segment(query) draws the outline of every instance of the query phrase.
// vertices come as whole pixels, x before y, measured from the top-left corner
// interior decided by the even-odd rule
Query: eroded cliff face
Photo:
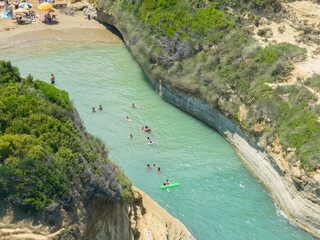
[[[252,136],[250,136],[241,129],[241,123],[232,121],[208,104],[195,97],[184,94],[166,83],[167,79],[151,75],[145,65],[141,60],[144,53],[136,50],[134,45],[140,44],[136,34],[132,33],[135,30],[129,30],[121,21],[121,16],[116,16],[100,7],[98,14],[98,18],[102,21],[115,27],[122,34],[124,41],[144,71],[152,86],[164,99],[205,122],[225,136],[236,149],[240,157],[248,168],[266,187],[270,191],[273,198],[277,204],[296,225],[314,235],[320,238],[320,172],[315,172],[310,174],[299,168],[299,162],[294,165],[289,164],[288,158],[295,149],[283,149],[277,140],[277,136],[275,136],[275,140],[271,145],[267,145]],[[257,127],[257,131],[263,131],[263,124]],[[146,55],[144,59],[148,59]]]
[[[133,237],[128,216],[127,205],[116,202],[108,202],[106,199],[94,197],[94,198],[83,200],[74,200],[74,207],[69,207],[61,209],[58,205],[54,206],[49,206],[46,212],[40,216],[35,216],[26,212],[8,211],[4,212],[0,221],[0,239],[129,239],[133,239]]]
[[[83,235],[82,239],[133,239],[133,235],[131,231],[130,225],[130,221],[128,217],[127,206],[123,204],[119,203],[108,203],[103,200],[99,199],[93,199],[89,205],[90,206],[87,210],[87,220],[86,229]]]
[[[110,204],[98,199],[92,201],[87,211],[88,213],[88,224],[86,225],[86,229],[83,235],[83,239],[120,239],[159,240],[193,240],[193,237],[183,224],[173,217],[141,190],[133,186],[133,202],[125,204]]]
[[[1,208],[0,231],[0,239],[7,239],[28,240],[32,239],[43,240],[55,239],[54,240],[72,239],[97,240],[103,239],[126,240],[134,239],[145,240],[195,240],[183,224],[169,214],[161,207],[142,191],[133,186],[133,201],[129,203],[109,202],[104,199],[95,197],[84,201],[76,201],[75,208],[65,210],[52,208],[50,213],[43,216],[31,216],[24,212],[10,211]]]

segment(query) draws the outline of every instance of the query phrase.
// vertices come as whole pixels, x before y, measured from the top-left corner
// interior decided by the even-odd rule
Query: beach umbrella
[[[44,2],[42,3],[38,6],[39,11],[40,10],[49,10],[54,7],[53,6],[53,5],[47,2]]]
[[[20,8],[17,9],[12,12],[15,13],[27,13],[30,11],[28,9]]]
[[[24,2],[19,5],[20,7],[25,9],[29,9],[33,7],[30,3],[26,2]]]

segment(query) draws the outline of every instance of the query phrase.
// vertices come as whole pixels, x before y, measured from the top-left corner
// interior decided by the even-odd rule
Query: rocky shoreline
[[[296,166],[292,166],[285,160],[275,157],[277,154],[286,155],[285,151],[280,147],[275,155],[274,147],[268,146],[268,148],[261,147],[242,131],[238,124],[232,121],[216,110],[212,108],[206,103],[195,97],[186,95],[170,86],[164,83],[159,79],[153,79],[144,68],[142,63],[138,61],[154,89],[162,98],[190,114],[203,121],[215,129],[226,138],[235,148],[239,156],[252,174],[258,178],[265,186],[271,194],[272,198],[294,224],[313,235],[320,238],[320,210],[317,196],[314,196],[311,189],[317,188],[316,193],[318,196],[320,191],[317,187],[318,184],[319,172],[312,176],[307,175]],[[98,19],[103,22],[114,26],[122,35],[125,43],[135,58],[130,42],[134,40],[128,38],[126,34],[127,30],[118,24],[118,19],[111,14],[101,9],[98,13]],[[301,187],[303,182],[307,182],[312,187],[306,188]]]

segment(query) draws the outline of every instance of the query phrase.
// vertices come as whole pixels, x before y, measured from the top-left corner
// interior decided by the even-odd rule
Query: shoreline
[[[47,39],[74,42],[78,43],[81,42],[88,43],[93,42],[116,43],[122,43],[123,41],[115,34],[110,31],[102,24],[95,20],[85,20],[81,15],[71,16],[63,15],[62,20],[68,23],[62,26],[59,26],[60,22],[58,25],[48,25],[37,23],[33,26],[31,24],[23,26],[17,25],[19,28],[15,28],[15,23],[10,19],[4,19],[9,21],[4,25],[0,25],[0,50],[6,48],[14,47],[15,45],[25,43],[32,41],[39,41]],[[166,239],[162,232],[167,232],[170,239],[188,239],[193,240],[195,239],[184,225],[177,219],[172,216],[168,212],[141,190],[133,186],[132,187],[133,191],[137,192],[141,197],[141,203],[145,211],[135,220],[138,231],[142,233],[151,232],[153,236],[162,237],[157,239]],[[23,228],[27,234],[23,234],[29,239],[49,239],[59,233],[51,234],[45,231],[39,235],[32,233],[34,231],[33,227],[26,224]],[[20,237],[25,237],[12,231],[10,227],[4,227],[0,233],[0,234],[6,231],[10,232],[10,236],[14,237],[16,233]],[[147,235],[144,237],[142,235],[140,239],[149,239]],[[12,227],[18,228],[20,227],[13,223]],[[3,225],[7,226],[8,223],[4,224],[0,221],[0,226]],[[12,26],[9,30],[5,30],[8,26]],[[58,232],[64,231],[64,229],[60,229]],[[1,19],[1,24],[4,22]]]
[[[289,164],[284,164],[273,157],[271,153],[266,149],[260,147],[253,143],[250,139],[241,129],[237,124],[226,117],[218,111],[212,108],[206,103],[195,97],[186,95],[170,86],[157,81],[151,77],[144,68],[142,63],[138,61],[135,57],[131,48],[130,40],[124,33],[127,29],[121,29],[117,23],[117,21],[112,14],[101,11],[97,14],[101,20],[115,27],[123,37],[126,45],[144,72],[153,89],[165,100],[182,110],[204,122],[219,132],[225,138],[229,141],[236,151],[239,157],[251,174],[255,177],[266,187],[275,203],[284,213],[290,222],[314,236],[320,238],[320,210],[319,205],[315,204],[307,197],[308,193],[304,192],[299,192],[296,188],[291,175],[293,170]]]

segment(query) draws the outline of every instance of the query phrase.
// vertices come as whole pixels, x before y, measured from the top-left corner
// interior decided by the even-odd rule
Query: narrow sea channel
[[[139,66],[122,43],[111,44],[101,43],[80,44],[54,41],[36,41],[1,50],[0,59],[10,60],[15,65],[19,67],[22,77],[30,73],[36,78],[49,82],[51,72],[56,76],[56,87],[68,91],[71,98],[89,132],[103,140],[110,149],[110,156],[123,170],[137,187],[144,191],[171,214],[182,222],[198,240],[249,239],[269,240],[276,239],[286,240],[315,239],[310,235],[289,223],[277,208],[263,185],[250,174],[237,156],[231,145],[213,129],[161,99],[152,89]],[[180,187],[173,188],[168,192],[158,187],[166,180],[181,183]],[[161,175],[157,174],[156,168],[149,170],[144,167],[149,163],[161,166]],[[151,134],[140,131],[141,125],[146,125],[152,129]],[[103,107],[103,111],[91,112],[92,106],[97,108],[100,103]],[[147,136],[157,144],[146,145]],[[137,108],[130,108],[131,103],[137,104]],[[124,116],[128,116],[132,121],[126,121]],[[133,134],[134,139],[128,139],[129,134]]]

